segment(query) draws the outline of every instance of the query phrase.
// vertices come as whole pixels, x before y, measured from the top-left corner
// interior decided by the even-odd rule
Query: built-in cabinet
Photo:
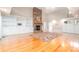
[[[71,18],[69,21],[69,19],[65,21],[64,22],[62,25],[62,32],[71,33],[79,34],[79,18],[75,18],[74,20],[74,17],[71,21]]]
[[[32,19],[30,16],[29,18],[27,17],[24,18],[20,17],[20,18],[13,16],[2,16],[2,34],[3,36],[10,35],[20,34],[25,33],[33,32],[33,25],[32,22],[33,24]]]

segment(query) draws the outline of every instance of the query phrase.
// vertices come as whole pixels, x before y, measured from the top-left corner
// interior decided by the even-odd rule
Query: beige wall
[[[23,7],[25,8],[21,7],[13,7],[11,13],[11,15],[21,16],[26,17],[32,17],[32,7],[25,7],[27,8]]]

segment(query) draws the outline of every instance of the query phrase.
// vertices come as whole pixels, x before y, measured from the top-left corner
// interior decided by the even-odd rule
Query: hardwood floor
[[[53,33],[30,33],[32,34],[28,34],[16,35],[8,36],[0,40],[0,51],[3,52],[78,52],[79,50],[79,35],[74,34],[76,35],[72,34],[61,34],[61,35]]]

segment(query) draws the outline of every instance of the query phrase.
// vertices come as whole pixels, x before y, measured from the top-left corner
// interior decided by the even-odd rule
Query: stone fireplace
[[[35,7],[33,9],[33,24],[34,32],[42,32],[42,10],[39,9]]]

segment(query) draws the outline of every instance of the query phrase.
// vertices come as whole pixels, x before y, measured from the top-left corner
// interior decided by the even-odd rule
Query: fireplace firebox
[[[42,24],[34,24],[34,32],[41,32],[42,30]]]

